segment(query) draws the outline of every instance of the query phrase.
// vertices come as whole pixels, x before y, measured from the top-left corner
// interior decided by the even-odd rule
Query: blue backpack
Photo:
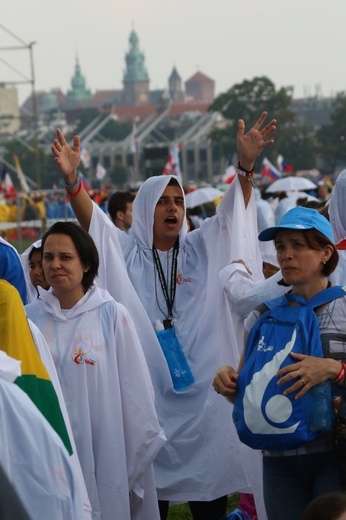
[[[244,365],[238,377],[238,388],[233,413],[233,418],[240,440],[251,448],[273,451],[280,451],[296,448],[332,429],[332,408],[331,381],[323,382],[310,389],[302,398],[295,400],[296,393],[286,396],[282,393],[295,382],[294,381],[278,386],[276,373],[279,369],[296,361],[289,355],[292,352],[319,357],[323,357],[318,320],[314,309],[346,294],[345,290],[340,286],[333,286],[321,292],[307,301],[301,297],[289,293],[265,303],[269,310],[261,315],[249,333],[246,343]],[[298,305],[290,306],[289,302],[296,302]]]

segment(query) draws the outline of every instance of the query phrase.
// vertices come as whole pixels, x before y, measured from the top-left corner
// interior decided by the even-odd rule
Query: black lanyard
[[[161,262],[157,251],[155,247],[152,248],[153,256],[162,290],[164,297],[166,301],[167,309],[167,313],[166,318],[163,322],[165,329],[172,327],[173,323],[173,308],[175,296],[176,287],[177,265],[177,260],[179,249],[179,236],[174,245],[173,249],[173,253],[171,270],[170,293],[168,295],[168,289]]]

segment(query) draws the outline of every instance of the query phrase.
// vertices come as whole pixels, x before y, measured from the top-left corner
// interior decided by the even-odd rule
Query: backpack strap
[[[263,304],[267,309],[264,311],[262,312],[265,312],[269,310],[274,310],[272,309],[276,308],[288,305],[287,304],[287,300],[286,296],[290,293],[287,293],[285,294],[270,300],[264,301]]]
[[[338,285],[334,285],[322,291],[311,298],[307,302],[308,306],[314,309],[341,297],[346,295],[346,292],[343,286]]]
[[[307,300],[300,296],[290,292],[283,295],[277,298],[264,302],[267,308],[271,310],[278,307],[287,306],[289,302],[295,302],[303,307],[307,306],[314,309],[338,298],[346,295],[346,288],[339,285],[335,285],[329,287]]]

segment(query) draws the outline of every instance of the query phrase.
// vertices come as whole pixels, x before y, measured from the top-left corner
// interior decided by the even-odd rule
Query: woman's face
[[[289,285],[295,285],[317,282],[321,280],[323,266],[323,262],[328,260],[331,254],[328,246],[320,250],[311,249],[305,237],[304,232],[291,230],[279,230],[275,237],[275,245],[277,253],[277,257],[282,273],[284,281]]]
[[[35,250],[32,254],[29,262],[30,274],[30,278],[32,285],[36,288],[40,286],[47,290],[49,289],[49,285],[46,281],[43,276],[42,264],[41,255],[41,250]]]
[[[52,234],[47,237],[44,245],[42,265],[46,281],[50,284],[56,297],[59,299],[67,296],[74,300],[78,301],[84,295],[84,291],[82,283],[84,273],[88,270],[82,263],[73,241],[70,236],[63,234]]]

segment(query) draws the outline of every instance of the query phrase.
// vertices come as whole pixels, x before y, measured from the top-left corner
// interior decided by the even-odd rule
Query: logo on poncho
[[[176,279],[176,283],[179,285],[181,285],[186,282],[187,283],[191,283],[191,279],[185,277],[183,273],[179,272],[178,271]]]
[[[80,365],[84,363],[93,366],[95,363],[95,361],[91,359],[86,357],[86,353],[84,352],[83,351],[81,347],[76,351],[72,352],[72,361],[78,365]]]

